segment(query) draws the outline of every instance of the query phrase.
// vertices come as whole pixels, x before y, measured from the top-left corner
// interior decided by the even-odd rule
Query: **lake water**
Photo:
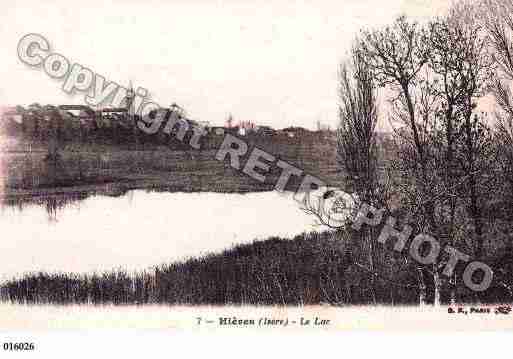
[[[196,193],[156,193],[141,191],[133,191],[122,197],[94,196],[58,210],[50,217],[45,206],[33,205],[25,206],[22,210],[11,207],[3,207],[0,213],[0,226],[3,238],[0,243],[0,281],[29,272],[37,271],[58,272],[90,272],[122,268],[130,271],[147,269],[155,265],[213,252],[219,252],[235,244],[251,242],[256,239],[265,239],[271,236],[291,237],[306,231],[319,230],[312,217],[301,210],[299,205],[292,197],[273,192],[242,194]]]

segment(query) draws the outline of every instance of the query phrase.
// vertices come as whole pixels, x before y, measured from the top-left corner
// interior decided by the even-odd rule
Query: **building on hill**
[[[272,128],[269,126],[260,126],[256,128],[256,134],[262,136],[271,136],[275,135],[277,131]]]
[[[300,127],[294,127],[293,126],[282,129],[280,132],[286,135],[291,138],[299,137],[303,137],[309,134],[310,130],[309,132],[307,129]]]

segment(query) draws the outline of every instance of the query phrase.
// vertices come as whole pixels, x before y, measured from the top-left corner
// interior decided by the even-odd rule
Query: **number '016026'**
[[[4,351],[30,351],[35,349],[35,347],[34,343],[23,342],[17,343],[9,342],[5,342],[4,344],[3,342],[3,347]]]

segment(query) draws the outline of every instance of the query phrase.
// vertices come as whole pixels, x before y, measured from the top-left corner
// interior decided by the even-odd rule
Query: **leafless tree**
[[[363,32],[360,47],[363,60],[371,69],[374,81],[392,93],[390,101],[392,122],[401,124],[396,129],[398,149],[394,167],[398,172],[396,184],[399,189],[399,195],[410,212],[409,221],[414,223],[417,230],[431,232],[443,244],[456,245],[458,212],[468,203],[476,234],[476,252],[481,255],[482,242],[481,201],[481,186],[487,162],[481,160],[490,143],[490,137],[484,125],[484,120],[475,113],[477,100],[485,94],[490,65],[481,28],[476,24],[465,20],[455,7],[446,17],[439,18],[424,27],[401,16],[394,24],[383,29]],[[435,302],[439,301],[440,287],[439,263],[430,269],[422,268],[423,274],[433,274]],[[420,286],[424,281],[419,277]]]
[[[484,6],[484,24],[488,33],[489,45],[493,54],[493,58],[497,68],[491,86],[491,90],[498,105],[499,109],[496,113],[497,124],[496,131],[498,162],[500,171],[500,176],[505,194],[505,198],[509,199],[509,207],[513,206],[513,95],[511,89],[513,82],[513,2],[506,0],[483,0]]]
[[[346,187],[350,192],[355,193],[358,200],[370,204],[375,204],[382,201],[378,198],[380,194],[378,190],[378,157],[376,145],[376,126],[378,118],[377,93],[372,73],[368,64],[364,61],[362,52],[355,45],[348,60],[340,66],[339,102],[339,114],[340,126],[337,138],[337,148],[338,160],[346,176]],[[372,228],[367,228],[364,233],[360,233],[359,237],[361,246],[366,254],[369,270],[375,274],[375,248],[374,250]],[[376,302],[375,285],[375,277],[371,276],[372,299]]]
[[[456,198],[462,194],[467,201],[474,228],[475,256],[482,257],[483,239],[482,205],[487,186],[482,186],[486,179],[486,175],[491,169],[490,149],[492,144],[490,132],[486,124],[486,118],[476,113],[478,99],[486,94],[492,67],[491,57],[487,50],[484,31],[478,22],[465,21],[465,17],[477,11],[470,3],[462,2],[451,10],[447,18],[436,21],[431,24],[431,46],[430,68],[436,76],[436,82],[433,88],[435,95],[439,97],[438,112],[444,128],[445,146],[444,157],[438,160],[444,164],[442,175],[446,188],[454,190],[450,195],[451,211],[456,210]],[[455,189],[454,183],[464,178],[465,185]],[[454,228],[450,228],[449,236],[454,246]]]
[[[396,158],[392,167],[396,171],[395,182],[400,202],[406,201],[407,210],[414,211],[405,221],[409,223],[414,220],[418,231],[436,231],[434,194],[435,187],[432,183],[433,174],[430,168],[430,145],[426,135],[433,119],[433,100],[429,82],[425,80],[429,73],[427,69],[431,53],[429,28],[401,16],[393,24],[382,29],[361,32],[359,48],[364,62],[369,66],[376,84],[385,88],[391,95],[389,101],[394,122],[399,124],[400,128],[396,128],[397,142]],[[419,267],[417,271],[420,301],[424,302],[426,295],[426,286],[424,277],[429,274],[426,269]]]
[[[429,60],[428,34],[425,29],[416,23],[408,21],[406,17],[402,16],[397,19],[393,25],[381,30],[365,31],[361,34],[361,40],[359,46],[363,59],[367,64],[372,72],[377,85],[382,87],[389,86],[397,95],[393,101],[394,103],[403,102],[407,111],[407,120],[412,131],[415,148],[421,160],[420,165],[424,167],[424,147],[418,132],[414,96],[412,89],[418,82],[419,74]]]
[[[376,144],[376,126],[378,117],[377,100],[377,95],[372,74],[368,66],[362,59],[362,54],[355,50],[352,53],[350,61],[345,63],[340,67],[339,108],[339,115],[340,125],[337,144],[338,161],[346,174],[352,191],[356,192],[360,199],[368,203],[375,204],[377,197],[378,158]]]

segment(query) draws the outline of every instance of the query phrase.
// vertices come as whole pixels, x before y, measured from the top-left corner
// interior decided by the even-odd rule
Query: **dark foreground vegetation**
[[[299,235],[292,240],[275,238],[234,247],[221,253],[160,266],[150,270],[133,274],[120,270],[105,273],[89,274],[60,274],[36,273],[3,283],[0,288],[1,299],[5,302],[29,304],[168,304],[199,305],[311,305],[320,304],[343,305],[366,304],[418,304],[419,292],[416,276],[415,267],[407,264],[398,257],[394,258],[391,250],[380,248],[376,256],[380,274],[376,275],[363,264],[365,249],[355,243],[348,242],[355,234],[315,233]],[[513,274],[513,258],[510,254],[497,259],[503,270],[489,290],[478,295],[460,287],[457,292],[458,302],[504,303],[512,301],[511,293],[499,283]],[[448,302],[450,287],[446,286],[442,289],[442,302]],[[434,293],[428,294],[428,300],[432,302]]]

